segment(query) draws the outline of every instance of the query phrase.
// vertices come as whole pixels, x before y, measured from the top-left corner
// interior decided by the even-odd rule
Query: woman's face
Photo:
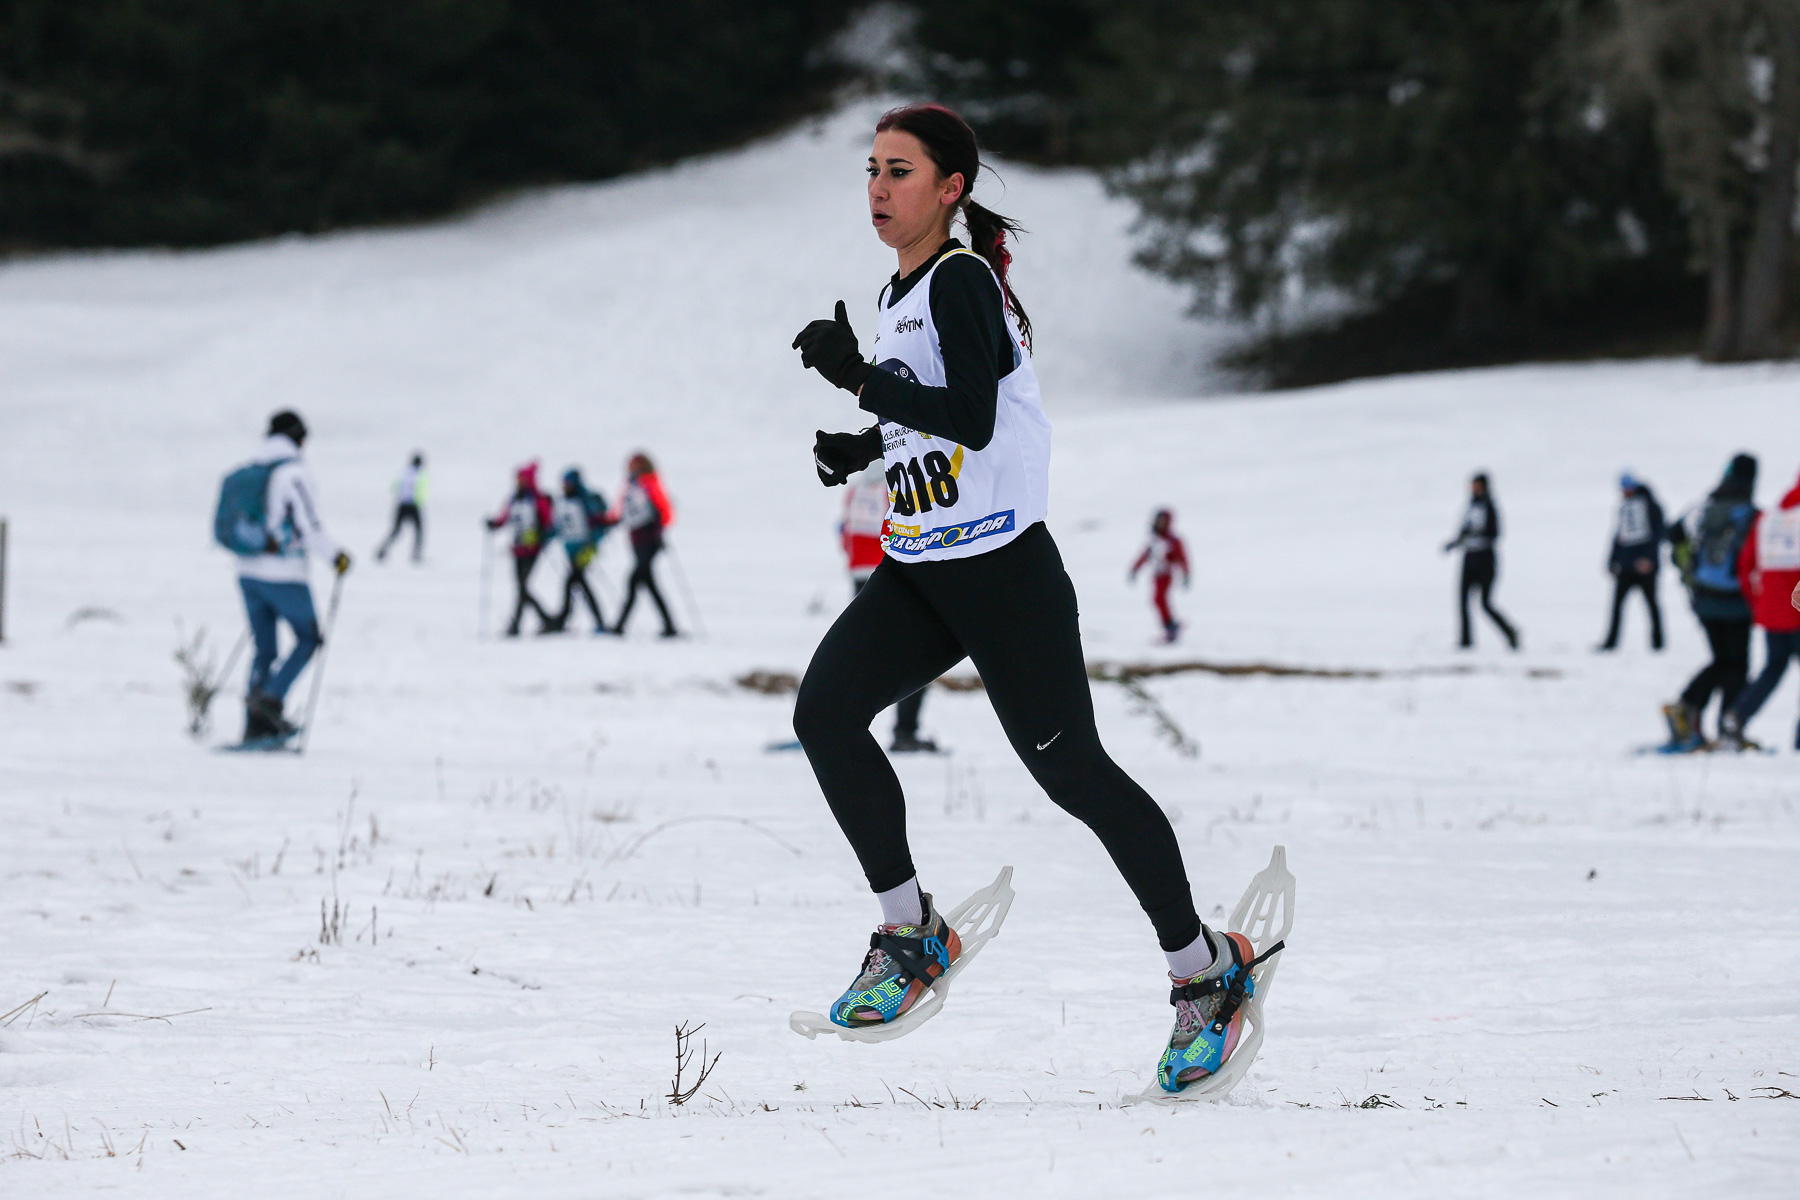
[[[884,244],[896,249],[916,243],[946,227],[962,194],[964,181],[960,172],[941,179],[937,167],[916,136],[899,130],[887,130],[876,134],[867,168],[869,175],[868,196],[872,223]]]

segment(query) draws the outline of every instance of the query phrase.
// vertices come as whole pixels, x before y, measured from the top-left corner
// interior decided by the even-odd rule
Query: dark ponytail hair
[[[917,137],[943,177],[961,173],[964,183],[958,206],[969,232],[971,249],[989,263],[998,278],[1006,305],[1012,311],[1028,349],[1031,345],[1031,322],[1011,286],[1008,273],[1012,257],[1006,246],[1007,235],[1023,232],[1018,224],[976,202],[971,196],[980,167],[979,146],[972,128],[957,112],[938,103],[918,103],[891,109],[878,120],[876,132],[898,130]]]

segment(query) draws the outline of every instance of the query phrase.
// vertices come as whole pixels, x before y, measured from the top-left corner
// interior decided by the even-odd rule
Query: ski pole
[[[684,601],[699,636],[706,637],[706,632],[702,620],[677,553],[673,545],[665,542]]]
[[[483,543],[480,581],[477,640],[485,640],[488,635],[489,608],[491,585],[492,546],[493,528],[485,528]]]
[[[250,637],[250,631],[246,628],[241,634],[216,678],[209,691],[215,694],[223,688],[239,656],[245,647]]]
[[[334,581],[327,617],[316,660],[312,665],[314,673],[307,706],[295,750],[295,754],[303,754],[307,744],[322,685],[326,656],[330,646],[338,610],[344,576],[340,572]]]

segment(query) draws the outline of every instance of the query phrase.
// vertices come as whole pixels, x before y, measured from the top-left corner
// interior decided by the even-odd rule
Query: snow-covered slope
[[[933,692],[925,718],[955,755],[901,762],[926,886],[956,897],[1015,863],[1019,898],[1008,926],[930,1027],[887,1047],[808,1044],[785,1031],[787,1010],[825,1005],[850,978],[875,910],[800,757],[762,751],[784,736],[790,700],[735,687],[748,669],[798,672],[847,593],[833,539],[839,496],[816,486],[808,455],[813,428],[857,425],[850,401],[799,369],[788,340],[840,297],[864,314],[891,264],[863,220],[860,165],[871,112],[862,109],[744,151],[609,185],[556,190],[443,225],[218,250],[44,259],[0,268],[0,512],[13,522],[6,643],[0,650],[0,1015],[0,1114],[0,1194],[276,1195],[826,1195],[926,1185],[943,1196],[1161,1194],[1220,1188],[1272,1195],[1787,1195],[1800,1162],[1800,927],[1793,755],[1670,761],[1632,756],[1701,654],[1699,634],[1669,585],[1670,651],[1650,657],[1636,612],[1622,653],[1599,659],[1613,477],[1630,465],[1680,510],[1739,448],[1763,455],[1765,502],[1800,469],[1800,371],[1669,362],[1531,367],[1383,380],[1269,397],[1204,397],[1210,330],[1182,320],[1180,295],[1126,266],[1128,216],[1085,177],[1002,166],[1009,191],[982,195],[1033,228],[1017,265],[1057,438],[1051,521],[1080,592],[1091,659],[1260,661],[1389,672],[1357,680],[1169,675],[1146,686],[1203,754],[1183,758],[1121,688],[1096,690],[1108,746],[1174,815],[1204,914],[1226,907],[1279,841],[1300,877],[1299,916],[1262,1059],[1227,1107],[1165,1114],[1118,1106],[1148,1078],[1168,1020],[1155,942],[1090,835],[1047,804],[1011,755],[979,693]],[[228,562],[206,540],[216,482],[284,404],[306,413],[328,520],[364,559],[349,578],[313,748],[303,760],[217,756],[183,737],[176,622],[229,646],[241,623]],[[666,645],[648,637],[477,641],[484,514],[527,456],[610,480],[633,448],[656,454],[681,512],[672,535],[708,636]],[[1499,601],[1525,628],[1525,653],[1452,651],[1452,562],[1439,556],[1471,469],[1491,470],[1506,524]],[[1183,647],[1154,649],[1146,600],[1122,580],[1152,506],[1173,504],[1197,568]],[[431,455],[428,564],[374,566],[391,475],[415,446]],[[703,1021],[719,1070],[685,1110],[665,1105],[674,1024]],[[1785,746],[1795,707],[1790,683],[1754,730]],[[603,557],[610,609],[621,567],[616,544]],[[350,915],[321,943],[320,908]]]

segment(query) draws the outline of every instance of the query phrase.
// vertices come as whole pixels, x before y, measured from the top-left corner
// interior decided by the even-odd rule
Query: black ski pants
[[[550,616],[529,590],[528,582],[540,552],[536,549],[531,549],[523,553],[514,553],[513,560],[517,597],[512,617],[507,630],[507,636],[517,636],[525,610],[529,607],[538,617],[541,628],[553,624]]]
[[[828,632],[813,656],[797,698],[793,725],[821,787],[874,892],[895,888],[917,874],[907,840],[903,791],[891,764],[868,728],[884,708],[919,691],[966,657],[972,661],[1014,750],[1053,801],[1092,828],[1150,918],[1165,951],[1190,945],[1200,929],[1178,843],[1165,813],[1106,753],[1099,740],[1079,633],[1076,595],[1048,530],[1038,522],[1002,548],[959,560],[905,564],[886,558]]]
[[[1749,653],[1752,624],[1748,619],[1719,620],[1702,618],[1701,622],[1712,653],[1712,660],[1696,674],[1681,695],[1682,702],[1697,710],[1705,710],[1715,689],[1720,694],[1721,712],[1730,708],[1746,685],[1749,666]]]
[[[419,561],[422,555],[423,532],[421,511],[415,503],[408,502],[397,505],[392,528],[376,553],[377,561],[384,561],[386,556],[394,542],[400,537],[405,526],[410,524],[414,530],[412,556],[415,562]]]
[[[1470,550],[1464,554],[1459,592],[1460,598],[1460,646],[1470,647],[1473,643],[1469,604],[1471,593],[1478,593],[1482,609],[1500,630],[1510,646],[1517,648],[1517,632],[1502,613],[1493,605],[1491,595],[1497,575],[1497,560],[1494,550]]]
[[[622,633],[635,604],[640,589],[647,591],[662,619],[664,636],[672,636],[677,632],[668,608],[657,586],[652,566],[654,558],[665,547],[661,537],[641,537],[633,536],[633,547],[635,566],[629,578],[627,590],[615,632]]]
[[[916,738],[925,694],[930,689],[928,685],[900,700],[895,707],[896,716],[894,730],[895,741],[905,738]],[[855,580],[853,584],[853,596],[860,593],[869,581],[865,578]]]
[[[1766,654],[1764,664],[1756,679],[1750,682],[1731,707],[1735,710],[1742,726],[1746,726],[1765,704],[1781,682],[1790,658],[1800,662],[1800,631],[1784,632],[1765,630]],[[1795,747],[1800,750],[1800,726],[1796,726]]]
[[[583,597],[598,630],[603,630],[607,628],[596,598],[586,577],[587,567],[592,560],[592,553],[577,552],[569,558],[569,570],[565,582],[561,610],[552,622],[555,628],[564,629],[573,614],[574,599],[577,593]]]
[[[1641,573],[1628,569],[1621,569],[1615,576],[1615,587],[1608,630],[1602,646],[1607,649],[1616,648],[1620,636],[1623,610],[1631,591],[1641,591],[1650,616],[1651,628],[1651,647],[1656,650],[1662,650],[1664,643],[1661,614],[1658,598],[1658,572]]]

